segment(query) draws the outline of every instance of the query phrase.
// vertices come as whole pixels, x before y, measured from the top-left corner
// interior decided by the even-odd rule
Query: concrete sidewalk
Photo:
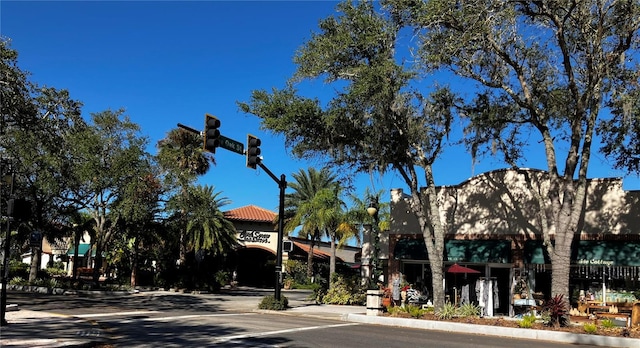
[[[4,314],[9,325],[0,328],[0,347],[22,348],[35,347],[95,347],[106,341],[106,335],[95,322],[48,312],[34,311],[26,309],[22,309],[15,311],[9,311]]]
[[[559,342],[573,344],[586,344],[607,347],[640,347],[640,340],[627,338],[558,332],[539,330],[483,326],[458,323],[365,315],[366,309],[362,306],[348,306],[316,304],[308,300],[303,300],[298,296],[298,300],[290,301],[290,308],[284,311],[266,311],[257,309],[259,297],[234,294],[233,301],[223,302],[225,306],[229,306],[228,310],[242,310],[273,313],[283,315],[305,316],[360,323],[452,332],[488,335]],[[88,320],[46,312],[41,312],[24,309],[9,311],[5,314],[10,325],[0,330],[0,347],[101,347],[109,347],[109,339],[108,332],[104,332],[96,322]],[[219,295],[198,294],[193,296],[206,297]],[[167,292],[155,292],[161,294]]]

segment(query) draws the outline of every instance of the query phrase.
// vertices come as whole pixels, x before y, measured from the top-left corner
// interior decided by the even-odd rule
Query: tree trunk
[[[103,260],[102,255],[102,251],[103,249],[100,242],[96,243],[96,255],[94,261],[95,262],[93,270],[93,280],[96,285],[99,285],[99,280],[101,273]]]
[[[313,276],[313,254],[315,243],[315,238],[312,238],[310,242],[309,253],[308,251],[307,270],[307,276],[310,280]]]
[[[433,301],[436,310],[443,308],[445,303],[445,293],[443,287],[443,270],[444,254],[445,228],[441,220],[439,199],[446,200],[438,194],[446,195],[446,190],[437,191],[430,166],[425,169],[425,175],[428,185],[422,192],[418,192],[417,185],[412,187],[412,210],[417,213],[419,223],[422,228],[424,238],[427,249],[432,275]]]
[[[72,273],[72,279],[76,280],[77,278],[77,270],[79,265],[78,264],[79,245],[81,238],[81,231],[76,231],[75,235],[74,244],[73,268]]]
[[[332,236],[330,244],[331,253],[330,254],[330,273],[329,277],[330,281],[331,282],[333,275],[336,271],[336,249],[335,236]]]
[[[137,279],[138,257],[138,244],[136,240],[133,244],[133,247],[131,267],[130,284],[133,289],[137,286]]]
[[[31,283],[35,282],[37,278],[37,274],[40,269],[41,257],[41,247],[32,247],[32,256],[30,266],[29,278],[29,282]]]

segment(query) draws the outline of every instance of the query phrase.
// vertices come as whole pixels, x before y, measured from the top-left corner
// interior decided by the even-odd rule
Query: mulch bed
[[[472,317],[456,317],[447,321],[472,324],[519,328],[519,320],[508,319],[499,317],[490,318]],[[629,328],[620,327],[606,328],[598,325],[595,335],[636,338],[640,338],[640,326]],[[567,332],[579,334],[586,334],[584,327],[584,323],[572,323],[566,327],[553,327],[547,326],[542,323],[536,322],[531,329]],[[416,320],[428,320],[441,321],[433,313],[428,313]],[[395,317],[412,318],[408,313],[401,312],[393,315]],[[390,316],[386,311],[383,315]]]

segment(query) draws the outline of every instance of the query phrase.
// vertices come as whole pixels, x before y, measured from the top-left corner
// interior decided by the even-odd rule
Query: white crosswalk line
[[[299,332],[313,330],[317,330],[331,328],[340,327],[360,325],[357,323],[347,323],[345,324],[340,324],[328,325],[305,327],[297,328],[281,330],[255,333],[238,335],[234,335],[219,337],[215,339],[216,343],[228,342],[233,341],[251,338],[261,337],[282,334],[286,333]]]

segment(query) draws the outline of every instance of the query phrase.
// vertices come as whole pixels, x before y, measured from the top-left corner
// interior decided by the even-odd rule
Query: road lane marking
[[[117,316],[138,315],[143,315],[148,314],[157,313],[157,311],[134,311],[130,312],[119,312],[107,313],[89,314],[85,314],[73,315],[74,317],[83,318],[95,318],[100,317]]]
[[[249,334],[235,335],[225,336],[216,338],[214,342],[218,343],[246,339],[268,336],[281,334],[298,332],[314,330],[318,330],[332,328],[340,327],[353,326],[360,325],[360,323],[347,323],[345,324],[338,324],[317,326],[305,327],[272,331],[256,333]]]
[[[119,323],[129,323],[141,321],[167,321],[189,319],[197,318],[214,317],[236,316],[251,315],[256,315],[256,313],[237,313],[233,314],[197,314],[191,315],[173,316],[157,317],[143,318],[125,319],[121,320],[115,319],[110,321],[116,321]]]

